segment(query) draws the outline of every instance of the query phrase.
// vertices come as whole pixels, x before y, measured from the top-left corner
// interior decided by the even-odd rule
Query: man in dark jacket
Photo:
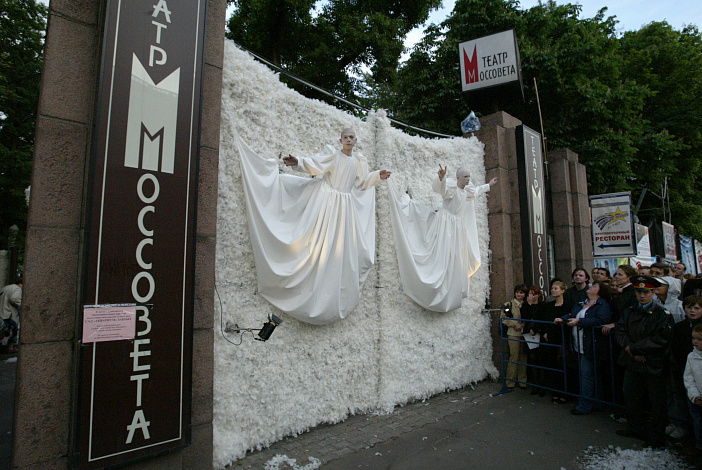
[[[589,286],[590,277],[586,270],[581,267],[576,267],[572,274],[573,286],[567,289],[564,295],[564,302],[568,311],[570,312],[572,308],[580,302],[585,300],[587,297],[587,290]]]
[[[647,276],[636,276],[631,278],[639,305],[625,309],[616,327],[616,339],[622,350],[618,362],[625,368],[623,392],[627,410],[628,429],[616,432],[620,435],[639,438],[646,441],[644,446],[661,447],[665,445],[665,431],[667,419],[666,385],[668,377],[671,336],[674,323],[671,314],[653,301],[653,289],[661,285],[657,279]]]

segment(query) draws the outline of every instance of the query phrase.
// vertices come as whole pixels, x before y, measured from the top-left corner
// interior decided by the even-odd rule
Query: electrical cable
[[[243,332],[241,332],[239,344],[228,339],[226,335],[225,334],[223,322],[223,310],[221,298],[219,294],[215,282],[215,291],[217,295],[219,301],[220,307],[220,321],[221,333],[224,339],[228,342],[234,345],[238,346],[242,344],[243,340]]]

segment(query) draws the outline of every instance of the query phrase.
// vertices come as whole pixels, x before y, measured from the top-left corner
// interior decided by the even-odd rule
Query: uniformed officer
[[[616,327],[616,338],[622,350],[618,361],[625,369],[623,384],[623,393],[627,411],[628,429],[617,431],[619,435],[638,438],[645,441],[644,446],[661,447],[665,445],[665,431],[667,420],[666,385],[668,373],[670,346],[674,322],[669,312],[655,302],[653,290],[661,285],[657,279],[647,276],[634,276],[629,279],[634,287],[639,304],[625,309]]]

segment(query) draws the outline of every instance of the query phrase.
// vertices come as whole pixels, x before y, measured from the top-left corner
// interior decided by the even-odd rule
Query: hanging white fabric
[[[317,177],[312,178],[279,173],[278,161],[259,157],[241,138],[237,138],[237,145],[241,158],[242,176],[250,233],[257,273],[259,293],[276,307],[301,321],[318,325],[328,324],[344,318],[359,304],[361,288],[374,261],[375,241],[375,192],[373,187],[381,181],[379,171],[369,172],[366,158],[354,151],[350,157],[328,145],[322,152],[312,157],[299,157],[296,169]]]
[[[444,178],[442,182],[437,178],[432,187],[443,199],[443,208],[437,211],[431,207],[413,202],[408,195],[399,190],[393,182],[389,182],[391,198],[391,212],[395,244],[403,290],[415,302],[426,309],[438,312],[447,312],[461,307],[462,299],[468,295],[470,278],[480,266],[481,262],[474,205],[474,198],[490,189],[489,183],[476,187],[469,183],[462,189],[458,187],[455,180]]]

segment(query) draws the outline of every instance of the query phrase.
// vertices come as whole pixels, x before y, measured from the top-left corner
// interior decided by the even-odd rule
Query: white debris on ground
[[[619,416],[619,417],[614,414],[609,414],[610,418],[618,422],[622,423],[626,423],[626,418]]]
[[[287,455],[278,454],[264,464],[264,470],[281,470],[287,468],[294,470],[315,470],[321,466],[320,460],[313,457],[308,457],[310,463],[304,466],[297,465],[296,459],[289,458]],[[280,467],[282,463],[283,467]]]
[[[687,470],[694,468],[686,464],[680,456],[668,449],[655,450],[650,448],[639,450],[629,449],[623,450],[618,447],[609,446],[609,448],[591,447],[584,451],[584,456],[580,458],[581,463],[580,468],[584,470]]]

